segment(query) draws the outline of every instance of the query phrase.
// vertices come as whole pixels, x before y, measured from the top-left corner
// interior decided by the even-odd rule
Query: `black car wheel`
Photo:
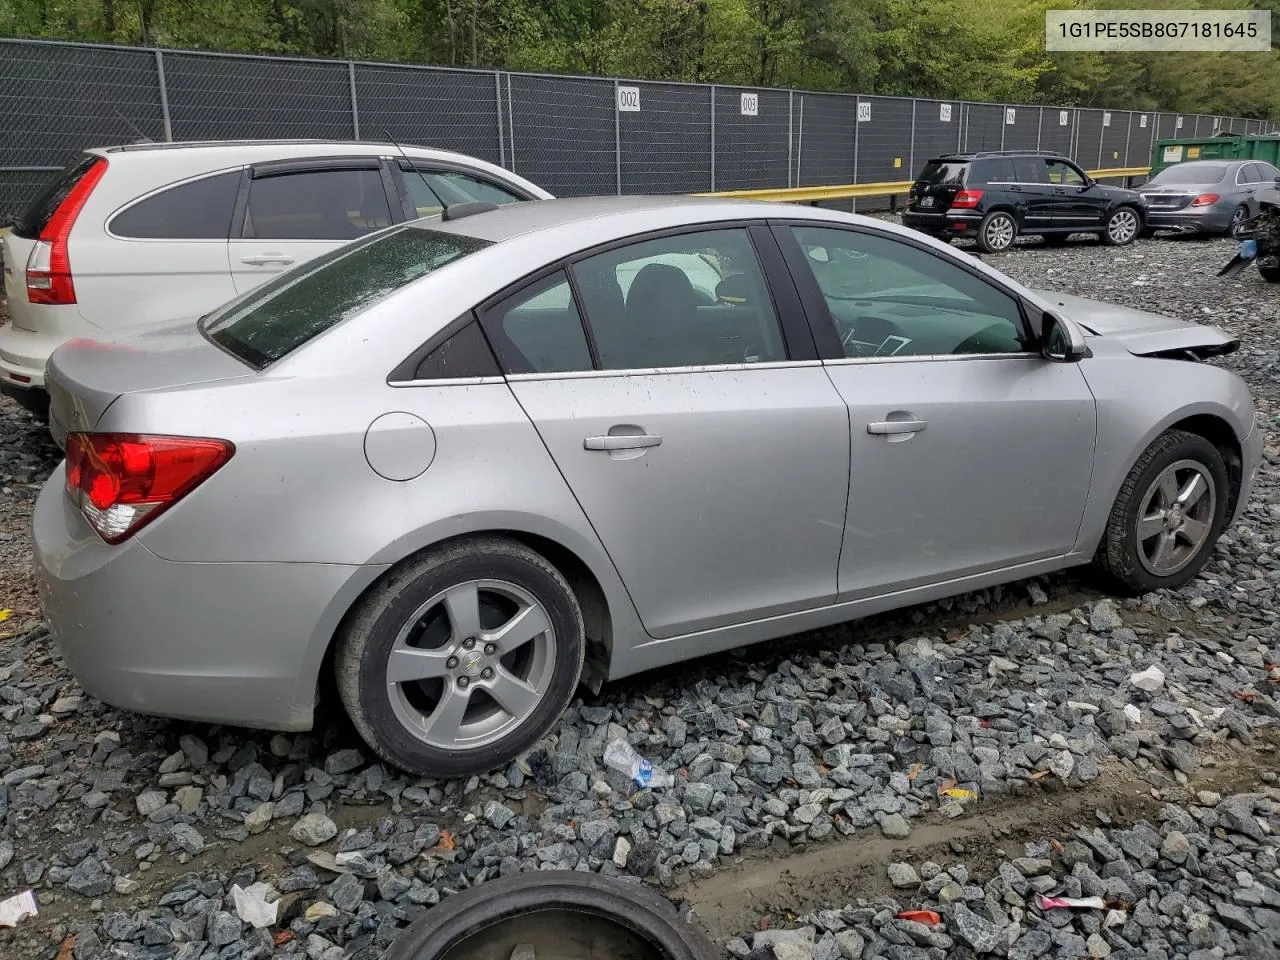
[[[1240,224],[1249,217],[1249,212],[1247,204],[1242,203],[1233,211],[1227,232],[1229,236],[1234,236],[1235,231]]]
[[[976,242],[981,251],[987,253],[1000,253],[1008,250],[1013,244],[1018,234],[1018,227],[1012,216],[1004,211],[993,211],[985,216],[980,225]]]
[[[1203,566],[1228,519],[1230,482],[1222,455],[1215,446],[1202,436],[1175,429],[1163,433],[1144,451],[1130,471],[1114,503],[1094,562],[1117,582],[1137,594],[1164,588],[1177,589],[1195,576]]]
[[[1133,241],[1138,235],[1142,227],[1141,219],[1139,215],[1132,207],[1122,206],[1113,211],[1106,223],[1102,236],[1104,243],[1111,245],[1125,245]]]
[[[1265,266],[1259,263],[1258,270],[1263,279],[1274,284],[1280,282],[1280,265],[1270,266]]]
[[[562,575],[546,559],[517,541],[487,535],[430,548],[397,569],[369,594],[343,627],[335,657],[338,692],[360,736],[384,761],[415,775],[454,777],[486,772],[506,763],[533,744],[558,719],[577,688],[584,657],[584,627],[577,599]]]

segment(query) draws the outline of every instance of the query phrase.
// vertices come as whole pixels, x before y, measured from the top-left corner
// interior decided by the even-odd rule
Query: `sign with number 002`
[[[640,112],[640,92],[638,87],[630,86],[619,86],[617,89],[617,109],[621,112]]]

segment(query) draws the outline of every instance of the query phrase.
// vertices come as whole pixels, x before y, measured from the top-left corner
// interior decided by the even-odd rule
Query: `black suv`
[[[944,155],[930,160],[910,188],[908,206],[901,219],[905,225],[941,239],[972,238],[984,253],[1007,251],[1019,234],[1041,235],[1047,243],[1058,243],[1075,233],[1097,233],[1107,245],[1127,245],[1143,231],[1146,215],[1146,200],[1136,191],[1100,184],[1064,155],[1040,151],[994,151],[977,153]]]

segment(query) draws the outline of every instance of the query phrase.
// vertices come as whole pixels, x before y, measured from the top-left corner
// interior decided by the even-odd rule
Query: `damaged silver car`
[[[1241,242],[1238,252],[1219,272],[1219,276],[1235,277],[1255,262],[1259,273],[1266,281],[1274,283],[1280,282],[1280,186],[1259,190],[1255,197],[1259,210],[1258,214],[1242,221],[1235,226],[1233,236]]]

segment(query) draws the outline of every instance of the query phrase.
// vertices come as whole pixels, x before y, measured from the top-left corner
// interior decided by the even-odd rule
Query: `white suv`
[[[47,408],[43,371],[51,351],[70,338],[97,338],[128,326],[172,319],[197,318],[282,270],[392,223],[440,212],[443,206],[478,201],[498,204],[551,197],[545,190],[499,167],[465,155],[386,143],[315,141],[225,141],[197,143],[136,144],[88,150],[64,170],[15,222],[3,241],[4,286],[10,320],[0,327],[0,389],[39,415]]]

